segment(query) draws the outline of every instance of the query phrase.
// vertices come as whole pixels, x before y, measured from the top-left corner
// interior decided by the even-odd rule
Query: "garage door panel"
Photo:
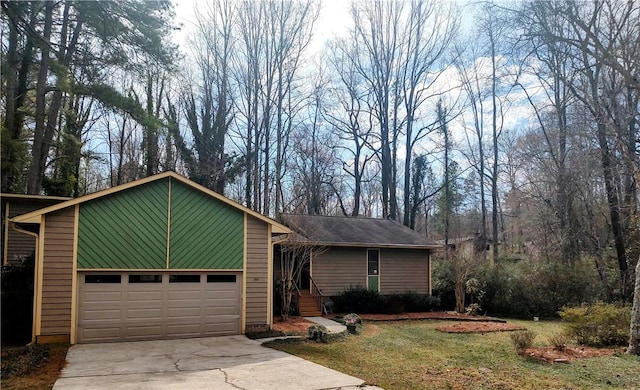
[[[217,296],[219,297],[207,298],[206,299],[207,304],[212,305],[225,305],[235,306],[235,303],[237,299],[236,297],[225,297]]]
[[[207,283],[207,274],[200,274],[201,283],[169,283],[169,273],[162,274],[161,282],[152,283],[128,282],[140,280],[139,277],[129,277],[132,273],[123,273],[121,277],[121,283],[84,283],[85,278],[81,276],[78,316],[78,342],[93,342],[196,337],[239,334],[240,330],[240,283],[242,279],[238,273],[235,277],[237,283]]]
[[[117,340],[120,336],[121,331],[120,327],[99,328],[95,327],[97,328],[84,329],[81,333],[83,340],[89,341],[106,340],[104,341],[113,340]]]
[[[235,307],[207,307],[205,310],[205,315],[210,316],[232,316],[239,317],[239,313],[237,308]]]
[[[237,291],[233,291],[215,292],[207,291],[206,294],[206,299],[221,300],[227,299],[230,300],[235,300],[237,296],[238,292]]]
[[[127,318],[134,320],[139,318],[148,319],[153,319],[162,320],[162,308],[156,309],[145,309],[127,310]]]
[[[127,291],[127,297],[129,301],[161,301],[163,297],[162,291]],[[131,285],[128,287],[131,288]]]
[[[84,314],[84,321],[96,321],[111,320],[120,321],[121,311],[119,308],[110,308],[112,309],[94,310],[86,310]]]
[[[161,338],[163,333],[161,325],[147,325],[149,324],[135,326],[135,325],[129,324],[126,329],[127,336],[136,338],[140,337],[153,338]]]
[[[118,291],[117,292],[101,291],[90,291],[92,290],[86,291],[85,289],[84,299],[85,297],[85,302],[104,302],[106,301],[121,302],[122,298],[122,293]]]
[[[191,301],[195,299],[200,300],[202,296],[201,290],[183,291],[177,291],[174,289],[170,289],[168,293],[168,300],[171,301],[185,301],[183,300]]]
[[[169,335],[183,336],[190,335],[198,335],[202,333],[202,328],[200,324],[186,323],[188,324],[173,324],[167,326],[167,330]]]
[[[169,318],[178,320],[185,317],[200,317],[201,315],[202,309],[199,305],[198,307],[186,307],[172,308],[168,308],[168,316]]]

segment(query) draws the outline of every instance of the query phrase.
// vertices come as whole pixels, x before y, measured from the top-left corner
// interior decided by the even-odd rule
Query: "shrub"
[[[559,313],[566,325],[568,335],[575,337],[576,341],[580,344],[591,346],[603,346],[626,345],[629,338],[629,325],[631,318],[631,309],[629,306],[604,303],[599,302],[589,305],[584,305],[577,307],[565,307]]]
[[[358,315],[354,313],[350,313],[350,314],[345,315],[342,320],[344,324],[345,325],[350,326],[354,326],[362,323],[361,319]]]
[[[381,305],[382,301],[379,293],[361,286],[352,286],[341,294],[332,298],[334,305],[334,310],[337,312],[346,312],[377,313]]]
[[[472,304],[466,307],[466,314],[473,316],[476,316],[480,314],[481,308],[479,304],[475,303]]]
[[[558,333],[553,335],[548,338],[549,343],[554,347],[554,350],[561,351],[565,349],[567,344],[569,343],[569,336],[566,334],[562,333]]]
[[[419,294],[413,291],[409,291],[402,293],[380,295],[378,292],[367,289],[361,286],[356,286],[345,290],[342,294],[332,297],[335,312],[356,312],[374,314],[395,314],[407,312],[416,312],[431,311],[438,308],[440,302],[438,298],[429,296],[428,294]]]
[[[328,340],[328,331],[326,327],[322,325],[318,324],[314,325],[313,325],[308,328],[308,339],[321,342],[325,342],[325,344]]]
[[[602,298],[602,286],[591,263],[587,259],[570,264],[559,262],[551,262],[545,263],[541,261],[523,260],[516,263],[504,263],[499,267],[487,267],[479,271],[476,277],[485,283],[485,292],[482,302],[482,307],[485,313],[490,315],[520,318],[545,317],[556,317],[559,310],[564,306],[571,306],[578,305],[584,302],[593,302]]]
[[[517,331],[510,334],[510,337],[513,343],[515,348],[518,355],[522,355],[526,350],[526,349],[531,347],[534,339],[537,335],[531,331]]]

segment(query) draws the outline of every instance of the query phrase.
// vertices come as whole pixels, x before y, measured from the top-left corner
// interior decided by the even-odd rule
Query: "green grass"
[[[272,343],[270,346],[365,380],[369,384],[376,385],[388,390],[399,389],[608,389],[616,388],[640,389],[640,357],[621,355],[576,360],[568,364],[544,364],[525,357],[517,356],[507,332],[479,334],[448,334],[435,330],[443,321],[366,322],[361,334],[327,344],[307,342]],[[556,322],[511,321],[527,328],[538,335],[534,341],[534,346],[548,345],[547,338],[562,331],[561,324]]]

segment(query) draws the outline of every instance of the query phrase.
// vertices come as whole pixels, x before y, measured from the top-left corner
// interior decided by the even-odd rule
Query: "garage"
[[[270,329],[273,319],[273,240],[289,233],[289,228],[170,171],[63,202],[16,217],[10,221],[22,232],[36,238],[36,273],[35,277],[33,341],[37,343],[56,342],[84,343],[182,338],[241,334],[249,331]]]
[[[78,319],[78,343],[124,341],[233,335],[240,333],[241,292],[240,287],[241,274],[222,273],[80,273],[80,281]]]

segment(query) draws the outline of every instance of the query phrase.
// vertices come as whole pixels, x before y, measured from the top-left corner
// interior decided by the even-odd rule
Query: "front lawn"
[[[401,389],[523,389],[561,388],[565,389],[600,388],[637,388],[640,375],[640,358],[621,354],[611,356],[576,360],[568,364],[547,364],[516,355],[508,332],[477,334],[450,334],[437,331],[437,327],[451,322],[437,321],[401,321],[395,322],[365,322],[361,335],[347,337],[342,340],[327,344],[308,342],[276,342],[268,345],[359,378],[388,390]],[[547,338],[561,332],[561,323],[553,322],[509,321],[533,331],[538,335],[534,341],[534,346],[548,345]]]

